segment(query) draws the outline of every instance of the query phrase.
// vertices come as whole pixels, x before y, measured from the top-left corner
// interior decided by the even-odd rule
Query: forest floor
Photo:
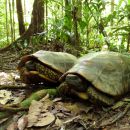
[[[6,117],[0,120],[0,130],[6,130],[4,129],[11,130],[130,130],[130,106],[129,104],[130,100],[128,97],[117,103],[113,106],[109,107],[104,107],[97,103],[97,105],[94,105],[88,102],[79,101],[78,99],[73,99],[73,98],[65,100],[61,98],[55,98],[53,99],[47,95],[40,101],[33,101],[29,109],[24,114],[24,116],[22,112],[18,112],[14,114],[10,114],[11,118],[10,117]],[[17,52],[13,52],[7,51],[1,54],[0,55],[0,86],[5,85],[7,86],[9,84],[15,85],[19,83],[22,84],[19,79],[19,75],[17,69],[17,65],[19,61],[21,56]],[[4,101],[3,105],[7,105],[7,104],[12,101],[16,102],[15,97],[19,102],[24,99],[26,94],[29,95],[30,92],[31,94],[31,90],[8,90],[7,88],[8,93],[4,91],[3,98],[0,94],[0,102],[2,105],[1,100]],[[8,99],[4,100],[6,94],[8,95]]]

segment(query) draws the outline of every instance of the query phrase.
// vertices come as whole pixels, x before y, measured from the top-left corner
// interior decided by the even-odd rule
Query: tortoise
[[[35,84],[42,83],[42,82],[46,84],[57,84],[58,82],[59,77],[73,66],[77,59],[76,57],[71,54],[63,52],[57,52],[47,51],[39,50],[41,51],[37,51],[36,53],[24,56],[23,56],[18,65],[18,70],[20,74],[20,77],[23,83],[30,84]]]
[[[102,105],[112,105],[130,90],[130,57],[126,55],[121,54],[117,52],[95,52],[93,53],[87,54],[77,60],[76,64],[74,66],[61,76],[60,80],[61,84],[58,88],[58,91],[64,95],[69,95],[73,94],[81,98],[82,99],[88,100],[93,103],[102,103]]]

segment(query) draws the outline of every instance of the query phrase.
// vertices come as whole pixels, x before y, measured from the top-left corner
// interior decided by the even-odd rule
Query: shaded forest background
[[[11,49],[15,49],[17,51],[27,48],[32,51],[36,48],[36,50],[41,49],[49,50],[51,46],[53,51],[65,51],[70,52],[76,55],[81,55],[90,51],[99,51],[103,49],[108,49],[112,51],[124,52],[128,52],[130,48],[130,0],[27,0],[29,1],[23,0],[4,0],[0,2],[0,32],[1,30],[0,37],[0,51]]]

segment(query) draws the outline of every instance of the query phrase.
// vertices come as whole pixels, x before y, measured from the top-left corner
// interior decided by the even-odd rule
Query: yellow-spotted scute
[[[48,80],[48,78],[55,81],[56,80],[58,80],[62,74],[62,73],[54,71],[53,69],[46,66],[42,64],[38,63],[36,63],[36,71],[40,73],[38,74],[44,75]]]

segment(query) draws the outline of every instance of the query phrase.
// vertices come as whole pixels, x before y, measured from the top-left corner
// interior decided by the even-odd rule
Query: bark
[[[12,11],[11,4],[10,0],[9,1],[9,7],[10,19],[10,24],[11,36],[11,40],[13,43],[13,28],[12,15]]]
[[[12,13],[12,19],[13,31],[13,40],[15,40],[15,17],[14,19],[15,15],[14,17],[15,13],[15,5],[14,0],[12,0],[12,11],[13,15]]]
[[[20,36],[25,32],[24,20],[23,15],[22,3],[21,0],[16,0],[17,16],[18,16],[19,32]]]
[[[111,14],[112,14],[114,10],[114,6],[115,0],[111,0]],[[111,19],[111,26],[113,26],[113,19]]]
[[[48,0],[46,0],[45,6],[46,5],[45,9],[46,19],[46,45],[48,42]]]
[[[65,0],[64,3],[65,1],[65,23],[64,28],[65,26],[66,31],[71,32],[72,21],[71,20],[72,17],[71,12],[71,8],[70,4],[71,4],[69,0]],[[68,25],[69,22],[69,27]]]
[[[75,43],[75,46],[78,47],[79,47],[80,43],[79,44],[79,39],[78,26],[78,18],[77,17],[78,9],[75,5],[72,12],[73,18],[74,32],[74,37],[75,41],[74,39]]]
[[[39,33],[43,31],[44,31],[44,4],[43,0],[35,0],[33,5],[33,9],[32,14],[31,22],[27,31],[26,32],[27,37],[28,36],[32,36],[34,34]]]
[[[6,19],[6,31],[7,39],[7,43],[9,43],[9,34],[8,27],[9,29],[8,24],[8,16],[7,12],[8,12],[7,4],[7,0],[5,0],[5,7]]]
[[[127,51],[129,51],[130,41],[130,33],[128,33],[128,37],[127,44]]]

